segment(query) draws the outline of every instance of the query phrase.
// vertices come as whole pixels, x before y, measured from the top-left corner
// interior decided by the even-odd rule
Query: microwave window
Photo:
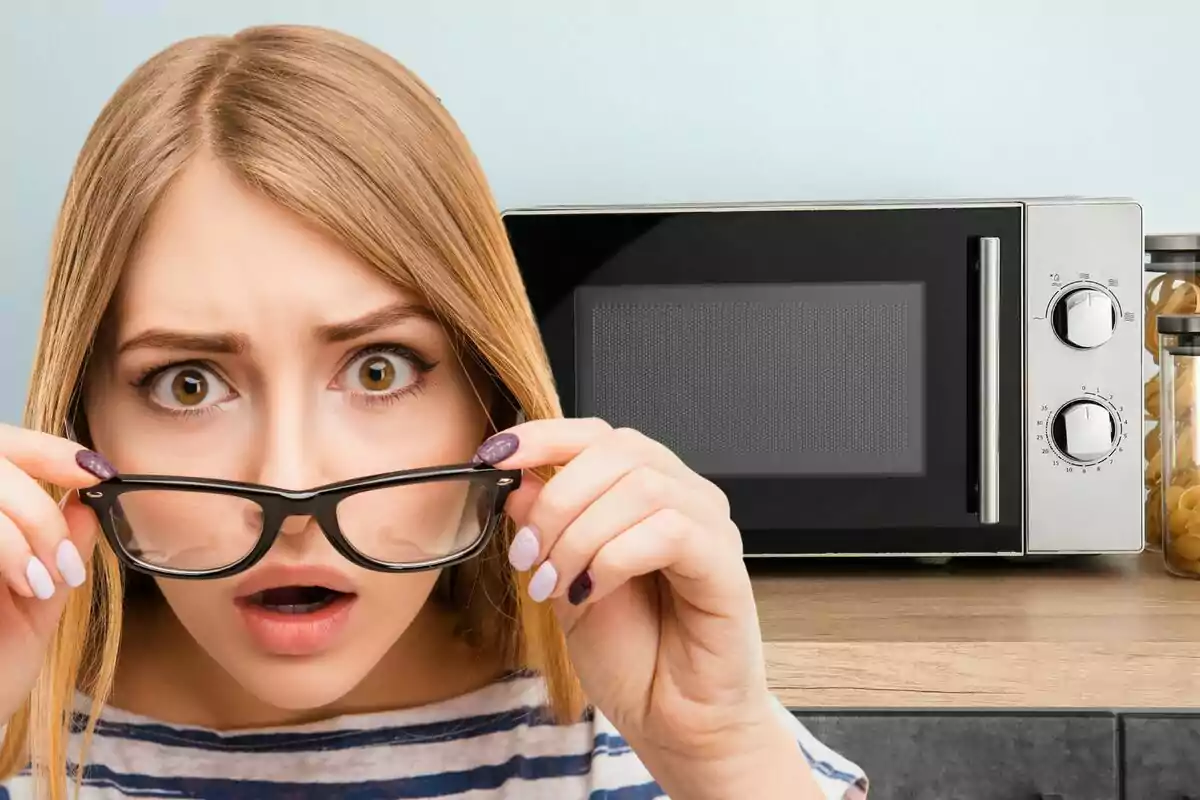
[[[599,416],[615,426],[633,427],[673,449],[693,469],[708,476],[912,476],[925,472],[925,396],[924,287],[921,283],[583,286],[575,290],[576,410],[579,416]]]

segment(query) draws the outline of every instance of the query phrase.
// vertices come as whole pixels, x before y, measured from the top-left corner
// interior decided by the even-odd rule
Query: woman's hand
[[[487,440],[476,458],[506,469],[563,466],[545,485],[528,472],[506,508],[520,527],[509,553],[515,568],[533,573],[527,589],[534,600],[552,602],[564,626],[572,661],[590,701],[616,726],[661,783],[674,782],[681,797],[730,796],[730,788],[713,784],[726,774],[744,784],[748,772],[773,761],[776,775],[792,775],[787,797],[805,796],[796,780],[812,782],[802,754],[779,718],[768,690],[759,624],[750,580],[744,565],[740,533],[731,520],[727,498],[716,486],[692,471],[669,449],[631,429],[615,429],[595,418],[528,421]]]
[[[86,583],[86,567],[99,527],[94,513],[80,502],[76,493],[71,491],[60,506],[37,484],[38,479],[68,489],[87,488],[116,473],[105,459],[65,439],[17,427],[0,425],[0,654],[0,724],[5,723],[26,699],[42,666],[44,654],[63,611],[70,589]]]

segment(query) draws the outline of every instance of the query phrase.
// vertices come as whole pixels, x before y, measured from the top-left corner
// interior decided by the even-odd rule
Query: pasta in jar
[[[1156,456],[1148,463],[1147,480],[1158,479],[1153,490],[1159,492],[1159,538],[1166,566],[1171,573],[1200,578],[1200,472],[1197,468],[1197,436],[1196,419],[1197,383],[1200,378],[1196,365],[1200,358],[1200,314],[1183,315],[1160,315],[1157,325],[1159,348],[1158,397],[1160,410],[1157,429]]]
[[[1145,529],[1147,549],[1165,549],[1164,558],[1179,561],[1177,569],[1200,575],[1200,491],[1200,472],[1194,464],[1194,442],[1197,436],[1193,412],[1196,389],[1195,358],[1183,357],[1173,360],[1172,437],[1175,445],[1166,485],[1163,480],[1161,405],[1162,365],[1160,361],[1158,321],[1161,316],[1200,314],[1200,234],[1147,235],[1144,246],[1149,257],[1146,270],[1158,273],[1148,282],[1145,294],[1145,347],[1156,368],[1145,384],[1144,423],[1146,505],[1145,510]],[[1175,546],[1169,550],[1163,547],[1163,536],[1166,531]]]

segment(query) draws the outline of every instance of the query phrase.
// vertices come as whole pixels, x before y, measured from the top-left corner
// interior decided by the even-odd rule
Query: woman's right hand
[[[75,490],[90,487],[116,473],[105,459],[69,440],[18,427],[0,424],[0,655],[0,724],[6,723],[26,699],[40,671],[44,655],[72,589],[84,584],[99,525],[93,512],[81,503]],[[38,480],[69,490],[61,506],[38,484]]]

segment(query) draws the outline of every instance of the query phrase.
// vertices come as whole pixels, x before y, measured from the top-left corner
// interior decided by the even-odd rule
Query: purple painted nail
[[[110,462],[98,453],[90,450],[81,450],[76,453],[75,459],[78,466],[102,480],[107,480],[116,476],[117,472]]]
[[[586,570],[573,581],[568,590],[568,596],[569,602],[573,605],[579,605],[585,601],[591,594],[593,589],[593,582],[590,571]]]
[[[517,450],[519,443],[517,435],[506,432],[495,435],[484,442],[479,448],[474,458],[475,463],[485,463],[489,465],[493,465],[510,457]]]

